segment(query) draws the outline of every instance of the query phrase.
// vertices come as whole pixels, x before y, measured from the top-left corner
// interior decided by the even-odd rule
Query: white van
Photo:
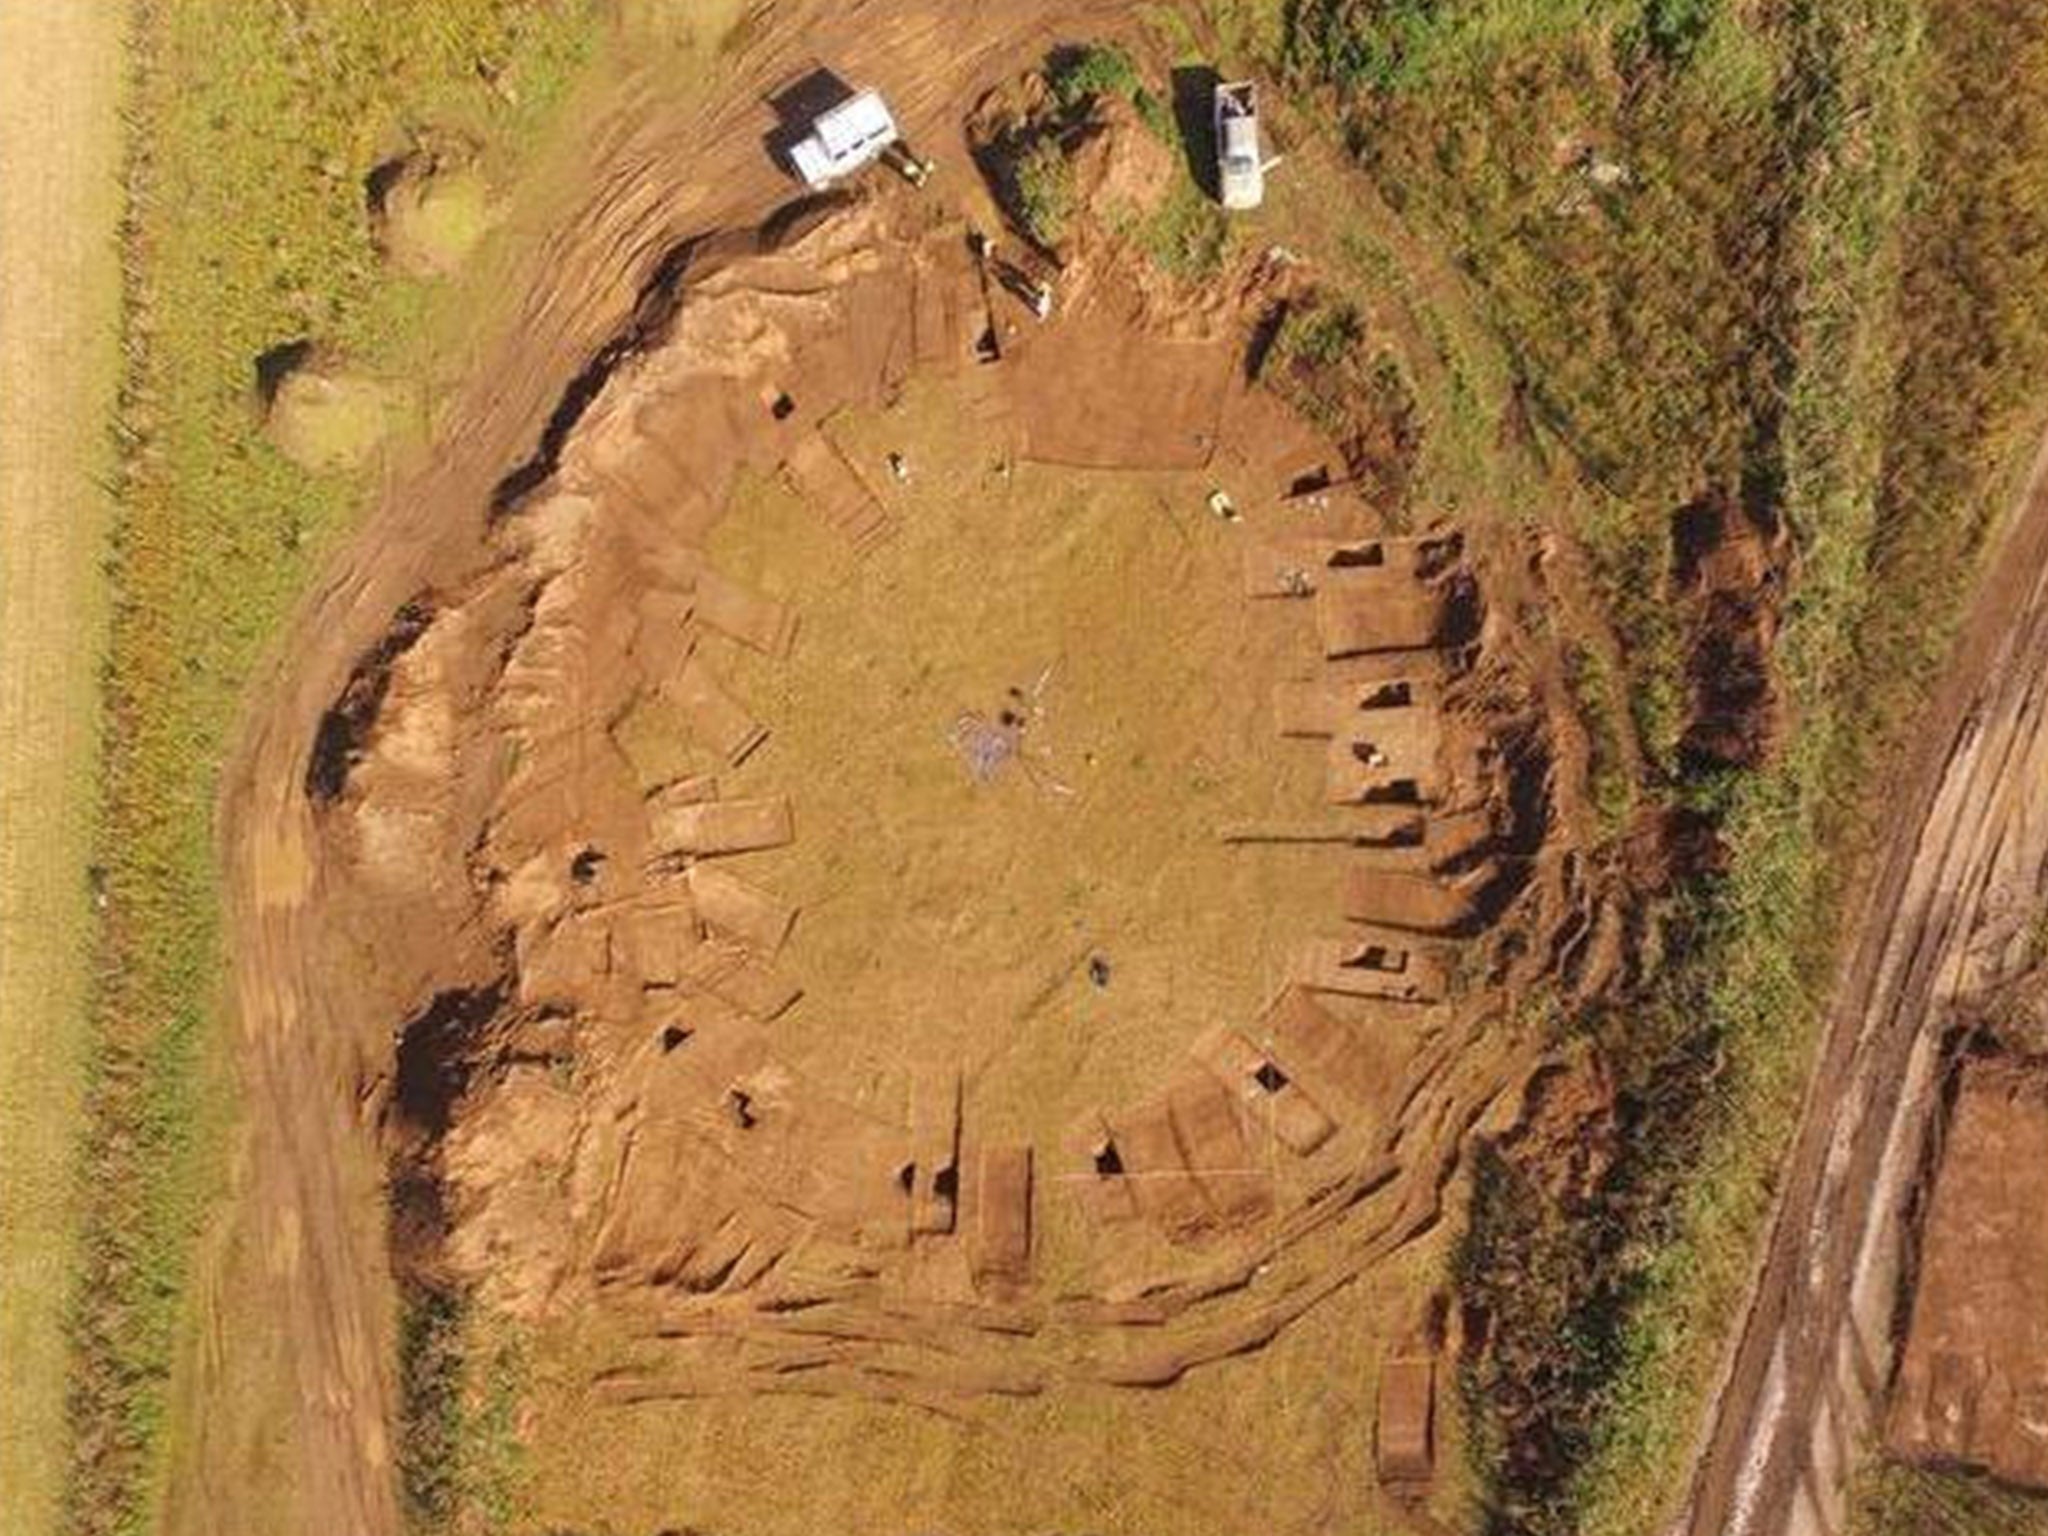
[[[1217,84],[1214,96],[1214,131],[1218,162],[1218,182],[1221,205],[1229,210],[1257,209],[1263,199],[1263,165],[1254,88],[1251,81]]]
[[[789,154],[793,165],[806,184],[815,189],[824,188],[870,164],[901,139],[900,131],[879,93],[865,89],[816,117],[809,133],[793,145]]]

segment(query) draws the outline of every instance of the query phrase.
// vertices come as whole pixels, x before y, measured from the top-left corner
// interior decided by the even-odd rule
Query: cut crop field
[[[119,373],[120,297],[117,239],[121,202],[124,19],[119,6],[57,6],[12,0],[0,5],[0,52],[12,82],[0,95],[0,246],[8,261],[0,292],[0,700],[0,1164],[0,1352],[8,1379],[0,1414],[0,1526],[32,1536],[56,1531],[64,1485],[65,1320],[76,1260],[73,1184],[88,1053],[86,1022],[93,923],[89,869],[98,785],[99,685],[108,609],[104,565],[111,512],[112,426]]]

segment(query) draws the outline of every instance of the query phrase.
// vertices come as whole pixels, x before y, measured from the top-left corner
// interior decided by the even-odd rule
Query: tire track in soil
[[[1889,1383],[1903,1220],[1938,1092],[1938,1046],[1953,1005],[2017,962],[2048,863],[2048,725],[2048,441],[2043,441],[2020,506],[1987,569],[1900,782],[1899,811],[1856,919],[1772,1227],[1742,1329],[1696,1452],[1690,1503],[1677,1528],[1694,1536],[1768,1536],[1842,1529],[1847,1478]]]

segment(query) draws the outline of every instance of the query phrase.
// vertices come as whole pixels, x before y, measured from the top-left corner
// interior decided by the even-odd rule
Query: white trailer
[[[807,134],[792,145],[789,158],[801,178],[813,189],[824,189],[879,159],[902,139],[897,124],[878,91],[863,90],[817,116]]]
[[[1218,163],[1218,184],[1221,206],[1233,210],[1250,210],[1262,203],[1264,173],[1254,86],[1250,81],[1219,83],[1214,92],[1214,131]]]

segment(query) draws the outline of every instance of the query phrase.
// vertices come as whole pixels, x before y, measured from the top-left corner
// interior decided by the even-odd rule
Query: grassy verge
[[[402,1297],[398,1347],[400,1398],[398,1464],[410,1528],[421,1536],[506,1529],[521,1506],[525,1461],[516,1431],[517,1406],[527,1380],[526,1352],[509,1325],[480,1324],[469,1297],[458,1292],[416,1289]]]
[[[1606,1396],[1606,1422],[1575,1493],[1588,1532],[1642,1530],[1647,1512],[1667,1509],[1766,1216],[1783,1141],[1753,1128],[1794,1124],[1833,967],[1834,922],[1846,877],[1875,824],[1875,776],[1924,694],[1992,527],[2032,451],[2048,331],[2036,297],[2048,281],[2048,135],[2041,130],[2048,52],[2022,5],[1979,6],[1939,0],[1919,16],[1881,5],[1829,6],[1809,22],[1835,76],[1837,100],[1802,223],[1800,357],[1782,428],[1782,498],[1801,537],[1803,571],[1779,666],[1803,724],[1789,754],[1769,772],[1731,787],[1725,821],[1735,859],[1726,885],[1712,893],[1706,946],[1673,986],[1699,989],[1698,1037],[1716,1056],[1697,1115],[1698,1153],[1673,1169],[1666,1187],[1686,1191],[1657,1255],[1642,1271]]]
[[[1885,1466],[1870,1473],[1855,1485],[1849,1536],[2048,1536],[2048,1498],[2024,1494],[1971,1474],[1914,1467]]]
[[[121,408],[123,453],[101,853],[108,908],[97,982],[98,1037],[87,1161],[84,1272],[75,1308],[70,1509],[77,1531],[138,1530],[150,1525],[162,1478],[167,1382],[194,1232],[219,1180],[228,1098],[207,1060],[219,1017],[220,933],[212,816],[216,777],[247,682],[322,554],[345,529],[366,485],[350,475],[311,477],[284,461],[259,434],[254,405],[254,358],[277,343],[306,336],[398,378],[416,370],[441,290],[388,276],[374,252],[364,212],[364,177],[421,127],[460,134],[479,146],[486,175],[505,179],[588,45],[593,9],[531,0],[411,0],[369,7],[326,1],[201,0],[139,7],[134,135],[124,252],[130,368]]]

